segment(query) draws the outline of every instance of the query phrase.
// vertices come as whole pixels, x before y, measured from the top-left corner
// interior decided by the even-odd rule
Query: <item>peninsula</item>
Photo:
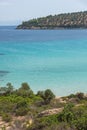
[[[17,26],[17,29],[67,29],[72,28],[70,29],[77,28],[87,28],[87,11],[83,11],[85,12],[80,12],[68,13],[60,14],[52,16],[53,15],[51,15],[44,17],[32,19],[28,21],[22,22],[22,24]]]

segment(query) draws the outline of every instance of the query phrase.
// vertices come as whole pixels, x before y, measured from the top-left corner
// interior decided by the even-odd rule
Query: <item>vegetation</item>
[[[22,22],[22,24],[18,26],[17,25],[17,29],[53,29],[68,28],[87,28],[87,11],[83,12],[69,13],[62,14],[56,15],[53,15],[55,16],[50,15],[46,17],[36,18],[38,19],[32,19],[28,21]]]
[[[38,91],[37,94],[34,94],[30,87],[27,83],[22,83],[20,88],[19,88],[15,90],[12,84],[10,83],[9,83],[5,86],[7,87],[0,87],[0,129],[3,130],[7,129],[8,125],[9,126],[8,130],[12,130],[16,129],[21,130],[54,130],[52,129],[59,130],[87,130],[87,95],[83,94],[85,93],[80,93],[72,94],[66,97],[56,98],[52,91],[49,89],[48,89],[44,91]]]
[[[43,98],[45,104],[49,104],[52,99],[56,97],[55,96],[51,90],[49,89],[48,89],[44,91],[38,91],[37,95],[41,97],[42,98]]]

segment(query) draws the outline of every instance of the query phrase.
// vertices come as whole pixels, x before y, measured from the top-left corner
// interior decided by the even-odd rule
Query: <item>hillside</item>
[[[22,24],[17,26],[17,29],[53,29],[68,28],[87,28],[87,11],[85,11],[83,12],[66,13],[64,14],[54,15],[55,16],[50,15],[46,17],[36,18],[38,19],[32,19],[28,21],[22,22]]]
[[[46,89],[45,91],[38,91],[37,94],[35,94],[27,83],[22,83],[20,87],[21,88],[15,89],[11,83],[6,83],[8,84],[4,87],[0,87],[0,130],[87,130],[87,94],[82,93],[70,94],[69,96],[63,97],[56,97],[50,89]]]

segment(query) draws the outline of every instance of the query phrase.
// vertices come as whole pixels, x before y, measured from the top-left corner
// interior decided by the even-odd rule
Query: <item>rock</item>
[[[62,106],[62,108],[58,108],[50,109],[43,111],[37,115],[40,117],[43,116],[47,116],[55,114],[62,112],[63,108]]]

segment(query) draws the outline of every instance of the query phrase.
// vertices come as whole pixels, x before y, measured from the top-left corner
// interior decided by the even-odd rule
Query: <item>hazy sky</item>
[[[13,25],[21,23],[23,21],[30,20],[28,19],[35,18],[45,16],[52,14],[52,15],[62,13],[72,12],[81,11],[87,10],[87,0],[0,0],[0,25]]]

